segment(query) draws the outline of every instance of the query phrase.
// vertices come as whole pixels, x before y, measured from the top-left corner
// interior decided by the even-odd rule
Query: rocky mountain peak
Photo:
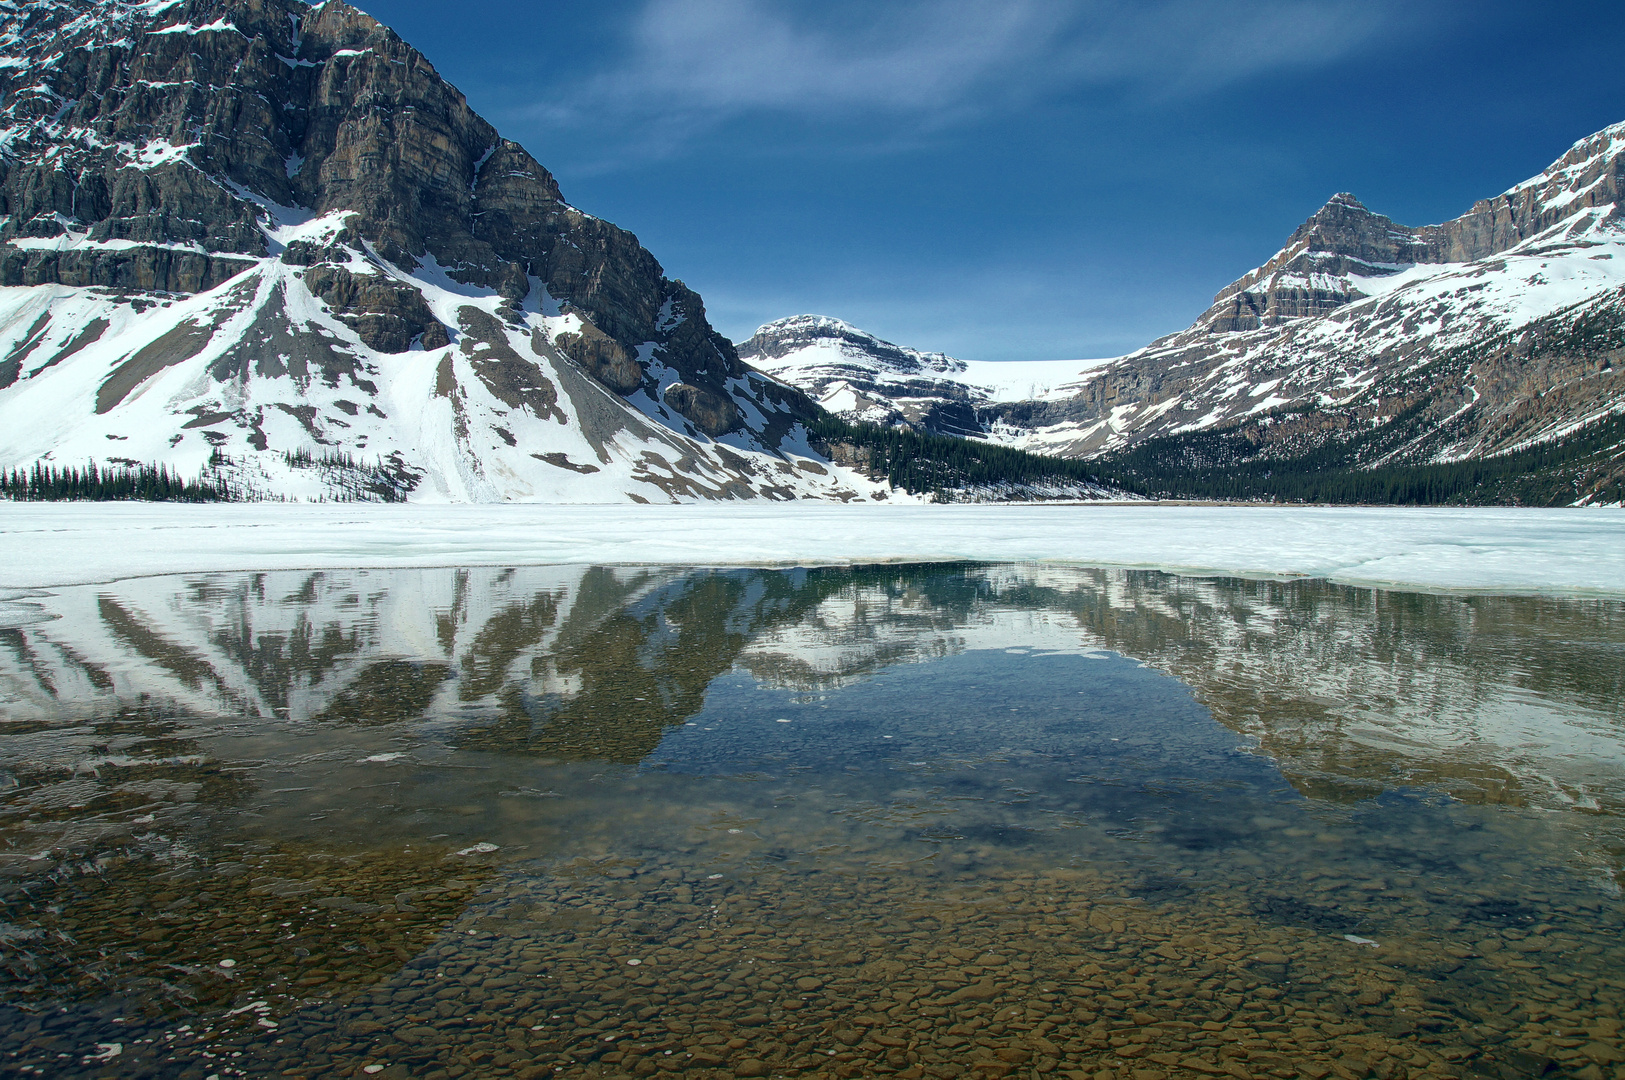
[[[1480,200],[1465,214],[1442,224],[1410,228],[1369,210],[1350,193],[1337,193],[1295,230],[1285,246],[1268,261],[1219,292],[1196,326],[1204,332],[1238,332],[1324,315],[1350,302],[1385,291],[1390,279],[1412,265],[1472,262],[1544,239],[1575,241],[1597,230],[1613,232],[1621,228],[1620,192],[1625,179],[1625,124],[1617,124],[1579,141],[1542,173],[1492,199]]]
[[[1286,320],[1323,315],[1364,294],[1356,280],[1385,276],[1403,265],[1428,260],[1428,251],[1412,231],[1366,208],[1352,193],[1343,192],[1335,195],[1293,232],[1286,245],[1268,261],[1215,295],[1213,307],[1198,320],[1206,330],[1221,332],[1245,331]]]
[[[282,247],[268,226],[294,219],[334,217],[343,225],[337,243],[361,246],[400,270],[436,267],[459,284],[495,290],[515,305],[543,303],[534,291],[576,312],[630,354],[647,341],[662,340],[662,356],[683,380],[712,395],[743,373],[730,343],[707,327],[698,297],[665,278],[661,266],[633,235],[566,205],[553,176],[518,144],[502,138],[420,54],[384,25],[341,0],[309,6],[299,0],[177,0],[132,4],[116,0],[56,0],[5,10],[0,26],[7,62],[0,70],[4,117],[0,239],[0,283],[98,285],[188,293],[213,287],[244,268],[234,256],[275,255]],[[670,339],[673,310],[704,328]],[[59,244],[15,244],[19,240],[59,240]]]
[[[1368,263],[1412,261],[1417,253],[1413,232],[1368,209],[1351,193],[1343,192],[1333,196],[1293,233],[1284,249],[1271,262],[1308,251],[1346,257]]]

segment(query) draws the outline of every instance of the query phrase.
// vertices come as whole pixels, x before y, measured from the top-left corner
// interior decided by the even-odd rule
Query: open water
[[[1384,592],[1305,581],[1200,580],[1143,572],[958,564],[807,571],[564,567],[193,575],[58,590],[0,635],[0,1070],[19,1076],[745,1077],[874,1075],[1089,1080],[1541,1077],[1625,1080],[1621,805],[1625,790],[1625,602]]]

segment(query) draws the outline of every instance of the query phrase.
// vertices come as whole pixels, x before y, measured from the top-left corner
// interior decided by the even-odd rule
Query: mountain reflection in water
[[[95,1075],[115,1043],[125,1075],[189,1075],[190,1064],[275,1074],[319,1056],[314,1070],[609,1075],[689,1069],[1003,1075],[1013,1069],[1299,1075],[1537,1074],[1550,1068],[1610,1080],[1618,1069],[1620,812],[1625,790],[1625,605],[1615,601],[1388,593],[1309,581],[1263,582],[1047,567],[951,565],[778,571],[568,567],[205,575],[66,589],[36,600],[48,618],[0,630],[0,943],[9,976],[0,992],[0,1050],[63,1075]],[[748,930],[773,977],[710,945]],[[1287,1041],[1259,1035],[1298,1009],[1319,1018]],[[440,1006],[449,976],[465,1001],[449,1014]],[[613,956],[649,952],[632,978]]]

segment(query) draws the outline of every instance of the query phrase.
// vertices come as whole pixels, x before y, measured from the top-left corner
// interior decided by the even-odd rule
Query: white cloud
[[[674,144],[710,127],[750,113],[842,120],[865,114],[927,128],[1014,107],[1045,96],[1079,90],[1118,91],[1146,100],[1180,98],[1271,71],[1322,65],[1369,45],[1382,31],[1395,32],[1408,16],[1391,0],[1148,0],[1134,3],[1079,0],[911,0],[851,7],[829,2],[807,6],[761,0],[648,0],[634,17],[621,60],[536,112],[555,123],[631,124]]]

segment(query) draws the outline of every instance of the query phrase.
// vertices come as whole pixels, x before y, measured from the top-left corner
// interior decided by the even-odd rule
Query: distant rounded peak
[[[753,336],[775,336],[787,334],[818,336],[828,336],[874,338],[871,334],[842,320],[826,316],[811,314],[802,314],[772,321],[758,327]]]
[[[890,370],[907,373],[928,370],[939,372],[966,370],[966,362],[938,353],[926,352],[893,343],[836,318],[805,313],[761,325],[752,337],[735,345],[742,357],[776,359],[819,345],[832,345],[843,354]]]

